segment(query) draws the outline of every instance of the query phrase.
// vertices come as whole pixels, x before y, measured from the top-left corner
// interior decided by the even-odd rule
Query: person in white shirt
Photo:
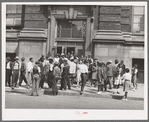
[[[125,73],[122,78],[124,80],[123,87],[124,87],[123,90],[125,93],[125,94],[122,100],[123,100],[127,101],[127,97],[129,89],[129,88],[131,81],[131,77],[132,77],[130,73],[129,72],[129,68],[126,68],[125,71]]]
[[[72,58],[70,63],[69,64],[70,68],[69,69],[69,75],[71,82],[72,86],[73,85],[76,74],[76,64],[74,63],[74,59]]]
[[[81,82],[82,82],[81,86],[81,90],[80,95],[83,94],[85,85],[86,83],[88,71],[88,69],[87,65],[84,64],[84,62],[80,61],[80,66],[81,78]]]
[[[28,76],[27,74],[28,81],[28,85],[31,86],[32,84],[33,77],[32,73],[33,67],[33,63],[34,61],[32,57],[29,59],[30,61],[27,66]]]
[[[80,66],[82,62],[83,61],[78,61],[77,66],[77,78],[76,76],[77,82],[77,87],[79,87],[79,84],[81,80],[81,77]]]

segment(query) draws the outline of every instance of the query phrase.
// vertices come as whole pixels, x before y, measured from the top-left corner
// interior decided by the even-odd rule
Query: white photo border
[[[3,2],[2,5],[1,10],[2,8],[1,12],[2,24],[1,22],[2,28],[2,46],[1,50],[2,54],[2,69],[5,69],[6,43],[6,5],[11,4],[24,4],[49,5],[99,5],[134,5],[145,6],[145,33],[144,50],[145,58],[144,56],[145,62],[145,66],[144,64],[145,69],[145,73],[144,92],[144,110],[104,110],[84,109],[50,109],[6,109],[5,106],[5,71],[6,70],[2,71],[2,120],[147,120],[148,118],[148,78],[147,80],[148,72],[148,53],[147,49],[148,45],[147,29],[148,25],[147,20],[148,15],[147,2]],[[87,112],[88,114],[77,115],[75,111],[83,112]],[[108,114],[108,119],[107,117]]]

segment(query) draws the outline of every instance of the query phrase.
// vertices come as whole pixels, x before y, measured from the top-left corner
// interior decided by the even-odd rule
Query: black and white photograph
[[[141,119],[144,120],[148,118],[148,81],[147,76],[148,72],[147,53],[147,2],[55,2],[20,2],[7,3],[3,2],[2,7],[2,62],[3,75],[2,82],[2,119],[5,120],[86,120],[111,120],[115,119],[122,120],[128,119],[133,120]]]

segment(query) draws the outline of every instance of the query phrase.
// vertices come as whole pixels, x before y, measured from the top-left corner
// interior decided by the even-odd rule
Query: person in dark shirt
[[[66,90],[66,85],[68,85],[68,89],[72,89],[70,87],[69,74],[69,70],[70,66],[68,65],[67,60],[65,60],[63,61],[64,65],[62,75],[62,83],[61,88],[62,90]]]
[[[26,76],[26,67],[25,58],[23,56],[21,59],[22,63],[21,64],[20,75],[19,82],[19,86],[21,86],[23,79],[26,84],[27,86],[28,84],[25,74]]]
[[[6,87],[8,82],[9,88],[11,86],[11,82],[10,81],[12,80],[10,80],[12,73],[12,64],[10,60],[11,60],[10,57],[7,57],[6,60],[6,80],[5,85]]]
[[[109,89],[112,89],[113,87],[113,81],[114,71],[114,67],[111,63],[111,61],[108,61],[107,64],[107,78],[109,85]]]
[[[41,74],[39,73],[41,73],[39,65],[39,63],[40,62],[36,61],[34,66],[33,67],[33,80],[32,87],[30,95],[31,96],[35,95],[34,94],[34,92],[36,92],[36,96],[39,96],[38,92],[39,88],[40,76]]]

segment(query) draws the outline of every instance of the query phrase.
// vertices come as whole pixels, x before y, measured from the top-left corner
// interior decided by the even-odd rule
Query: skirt
[[[115,81],[114,84],[117,85],[121,84],[121,79],[120,75],[117,77],[115,77]]]
[[[126,92],[128,92],[130,84],[130,81],[124,81],[123,87],[123,91]]]

